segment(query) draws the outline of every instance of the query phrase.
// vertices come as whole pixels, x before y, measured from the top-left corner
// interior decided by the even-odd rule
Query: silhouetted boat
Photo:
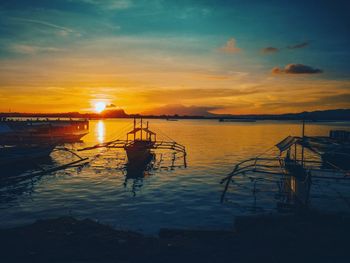
[[[89,122],[86,120],[74,120],[70,119],[66,120],[56,119],[52,120],[46,119],[29,119],[25,120],[19,119],[15,120],[7,118],[0,118],[0,144],[10,144],[35,143],[33,144],[42,143],[57,143],[76,142],[78,141],[89,132]]]
[[[127,137],[126,140],[121,140],[119,139],[89,147],[83,148],[78,151],[90,150],[103,147],[110,148],[117,148],[125,150],[128,158],[128,165],[134,165],[139,167],[143,167],[153,160],[155,155],[153,151],[158,149],[161,150],[171,150],[176,154],[182,154],[184,161],[184,166],[186,166],[186,151],[184,146],[173,141],[157,141],[157,134],[149,129],[149,122],[143,123],[142,117],[140,121],[137,126],[136,119],[134,119],[133,125],[133,129],[127,133]],[[173,164],[176,158],[175,159],[175,155],[172,160]]]
[[[4,166],[13,164],[16,165],[20,165],[31,162],[31,161],[44,158],[50,155],[50,154],[56,146],[55,144],[33,145],[24,144],[26,145],[0,145],[0,166]]]
[[[343,187],[345,186],[339,182],[345,182],[350,180],[349,173],[349,166],[350,160],[348,138],[348,132],[344,131],[336,133],[340,136],[335,136],[332,130],[329,137],[323,136],[315,136],[311,137],[305,136],[305,122],[303,122],[301,137],[295,136],[289,136],[284,139],[275,145],[279,151],[278,156],[269,157],[265,157],[266,153],[274,150],[271,148],[263,155],[248,159],[236,164],[232,172],[221,181],[226,184],[220,200],[223,202],[230,183],[234,182],[233,178],[239,176],[248,176],[250,180],[255,182],[252,192],[257,193],[255,188],[257,180],[277,181],[279,189],[278,197],[281,201],[277,203],[278,208],[308,209],[309,208],[310,194],[311,189],[314,182],[320,187],[321,182],[324,182],[328,192],[332,190],[330,183],[339,184]],[[334,193],[340,197],[348,206],[348,202],[337,189]],[[329,159],[329,154],[333,155],[334,159]],[[324,196],[328,199],[330,193]]]
[[[128,163],[140,164],[140,165],[149,163],[152,159],[152,155],[151,150],[153,148],[156,141],[156,135],[154,132],[150,131],[148,126],[148,122],[146,123],[146,127],[144,127],[142,119],[138,128],[136,125],[136,119],[134,119],[134,125],[133,130],[127,133],[127,142],[124,146],[128,159]],[[133,140],[129,140],[129,136],[131,136]]]

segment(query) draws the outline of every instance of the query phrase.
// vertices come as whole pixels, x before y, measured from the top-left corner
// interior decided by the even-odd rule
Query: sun
[[[96,112],[99,113],[103,112],[106,108],[106,103],[104,102],[96,102],[94,106]]]

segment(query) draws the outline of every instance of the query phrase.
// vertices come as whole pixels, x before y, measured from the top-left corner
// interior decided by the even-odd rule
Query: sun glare
[[[95,106],[95,111],[98,113],[100,113],[105,110],[106,106],[106,103],[104,102],[96,102],[94,108]]]

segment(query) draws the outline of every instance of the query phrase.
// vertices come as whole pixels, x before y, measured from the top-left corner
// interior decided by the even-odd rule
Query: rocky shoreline
[[[349,258],[348,246],[350,239],[350,220],[348,216],[311,214],[299,216],[273,216],[239,217],[235,219],[235,228],[231,231],[212,231],[177,229],[160,229],[158,237],[150,237],[134,232],[117,230],[89,219],[80,220],[70,217],[64,217],[53,219],[41,220],[29,225],[13,228],[0,230],[0,244],[1,262],[348,262]]]

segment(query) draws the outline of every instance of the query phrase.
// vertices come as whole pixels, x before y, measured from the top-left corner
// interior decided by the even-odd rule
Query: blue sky
[[[205,107],[219,113],[248,113],[296,111],[343,107],[349,107],[350,37],[350,4],[345,1],[196,1],[79,0],[24,1],[1,1],[0,6],[0,104],[0,110],[4,111],[8,109],[28,111],[89,110],[92,104],[100,100],[117,105],[131,112],[145,111],[171,104],[200,107]],[[169,98],[169,94],[175,94],[179,96]],[[35,98],[35,103],[27,97]]]

